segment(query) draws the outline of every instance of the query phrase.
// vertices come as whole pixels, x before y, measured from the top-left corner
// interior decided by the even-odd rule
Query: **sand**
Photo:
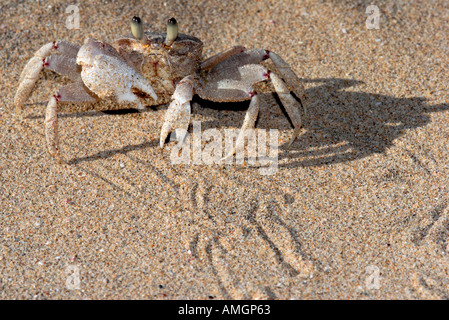
[[[449,212],[448,183],[449,169],[448,38],[449,4],[445,1],[251,1],[85,1],[79,3],[80,29],[67,29],[68,1],[2,1],[0,12],[0,102],[0,299],[447,299],[449,295]],[[162,152],[158,147],[159,135],[167,105],[137,113],[130,112],[126,106],[68,106],[60,111],[61,149],[68,164],[58,164],[46,153],[43,117],[48,99],[67,79],[45,70],[26,105],[23,120],[14,119],[13,99],[22,68],[40,46],[57,38],[80,44],[88,37],[110,41],[129,32],[129,20],[138,14],[152,31],[163,31],[167,18],[176,17],[181,31],[202,38],[206,57],[235,45],[273,50],[285,59],[305,84],[308,110],[304,131],[290,149],[280,147],[277,172],[263,176],[257,165],[171,164],[171,143]],[[203,130],[240,128],[246,109],[232,107],[222,110],[204,101],[193,106],[193,120],[201,122]],[[279,142],[287,141],[293,131],[275,96],[268,90],[262,93],[258,129],[279,129]],[[379,29],[367,29],[367,6],[377,2],[380,16]],[[116,111],[102,112],[111,107]]]

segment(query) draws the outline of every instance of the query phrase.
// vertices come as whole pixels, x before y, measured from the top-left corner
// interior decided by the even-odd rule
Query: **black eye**
[[[177,23],[176,19],[172,17],[172,19],[171,17],[168,21],[168,24],[171,24],[176,25]]]
[[[136,16],[135,15],[132,19],[132,22],[139,24],[141,24],[141,20],[140,17]]]

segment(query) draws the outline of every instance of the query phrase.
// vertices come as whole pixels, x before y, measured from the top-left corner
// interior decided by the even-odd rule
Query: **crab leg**
[[[165,114],[164,122],[161,130],[160,143],[160,148],[163,148],[166,139],[169,134],[175,130],[180,130],[181,132],[178,139],[183,140],[186,134],[190,120],[191,109],[190,102],[192,100],[194,84],[193,76],[187,76],[180,81],[177,85],[174,93],[172,96],[172,100]],[[177,136],[178,138],[178,131]]]
[[[224,60],[236,54],[246,51],[245,47],[241,46],[235,46],[228,49],[210,57],[205,60],[201,63],[201,70],[207,70],[213,67]]]
[[[286,147],[289,147],[293,143],[303,127],[302,119],[299,111],[301,107],[305,116],[306,114],[304,87],[297,76],[286,62],[278,55],[273,52],[267,51],[268,56],[272,60],[276,67],[276,69],[281,75],[282,79],[274,73],[271,74],[271,79],[274,87],[284,107],[294,126],[294,132]],[[300,103],[290,94],[290,90],[294,92],[296,96],[300,99]]]
[[[39,49],[29,61],[22,72],[19,82],[20,83],[14,98],[14,102],[16,113],[16,115],[20,115],[22,108],[32,91],[36,82],[37,82],[40,73],[45,66],[46,58],[51,54],[52,50],[57,50],[62,54],[69,57],[74,58],[79,50],[79,46],[63,41],[59,41],[55,42],[49,43]]]
[[[58,90],[57,94],[51,97],[46,108],[45,117],[45,132],[48,152],[60,162],[62,161],[59,144],[57,110],[60,103],[93,103],[97,101],[97,99],[88,94],[82,83],[73,83],[63,87]]]
[[[51,55],[44,60],[44,64],[43,66],[47,69],[54,71],[60,74],[68,77],[72,80],[76,82],[82,82],[80,71],[81,73],[81,66],[77,65],[75,58],[68,57],[61,55]]]
[[[232,151],[221,160],[225,161],[231,157],[237,152],[241,152],[244,148],[244,139],[246,135],[246,130],[255,128],[255,125],[259,112],[260,99],[257,93],[254,92],[251,99],[250,105],[245,116],[245,118],[237,138],[235,147],[233,147]]]
[[[238,90],[240,94],[249,96],[251,99],[250,105],[248,109],[237,139],[235,148],[226,156],[221,160],[226,160],[237,152],[243,151],[244,145],[244,139],[248,129],[254,129],[259,112],[260,99],[257,93],[253,88],[252,85],[259,82],[269,79],[272,74],[262,66],[257,64],[250,64],[248,65],[244,65],[238,68],[241,80],[224,79],[218,82],[217,86],[219,90]]]
[[[304,108],[304,112],[306,112],[304,103],[305,99],[304,87],[297,76],[291,68],[289,64],[284,61],[280,56],[273,52],[267,50],[268,57],[272,60],[280,74],[282,78],[285,82],[290,90],[294,92],[296,96],[300,99],[302,103],[302,107]]]
[[[292,136],[290,140],[287,145],[287,147],[290,147],[292,143],[293,143],[303,127],[301,115],[298,107],[304,106],[303,105],[301,100],[301,105],[299,105],[298,101],[291,95],[286,83],[282,80],[273,72],[271,76],[272,83],[284,107],[294,126],[294,131]],[[305,112],[305,107],[303,111]]]

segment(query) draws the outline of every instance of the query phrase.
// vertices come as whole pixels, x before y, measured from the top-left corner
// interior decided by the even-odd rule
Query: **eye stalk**
[[[144,37],[143,26],[142,22],[140,18],[136,16],[135,15],[132,19],[131,24],[131,29],[132,33],[135,38],[143,43],[144,41],[145,43]]]
[[[171,46],[173,42],[174,42],[178,35],[178,24],[175,18],[172,18],[168,20],[167,25],[167,33],[165,43],[165,45],[170,46]]]

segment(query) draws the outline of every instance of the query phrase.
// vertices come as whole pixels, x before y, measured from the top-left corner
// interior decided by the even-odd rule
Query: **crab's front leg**
[[[161,130],[160,143],[160,147],[163,148],[166,139],[170,133],[176,130],[176,134],[178,141],[182,141],[185,138],[190,120],[191,109],[190,102],[193,96],[194,82],[193,76],[189,75],[182,79],[177,85],[174,93],[172,96],[172,100],[165,114],[164,122]]]

